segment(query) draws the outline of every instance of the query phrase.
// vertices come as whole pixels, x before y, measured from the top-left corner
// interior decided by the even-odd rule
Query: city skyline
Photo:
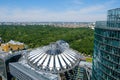
[[[112,9],[118,7],[119,7],[120,0],[106,0],[102,1],[94,0],[90,1],[90,0],[57,0],[35,0],[37,1],[31,0],[12,0],[14,1],[8,0],[0,0],[1,1],[0,6],[0,12],[1,10],[0,17],[0,22],[48,22],[55,22],[59,21],[68,22],[94,22],[98,20],[106,20],[106,10]]]

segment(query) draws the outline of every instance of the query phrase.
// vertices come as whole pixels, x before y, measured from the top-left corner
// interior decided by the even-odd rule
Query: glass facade
[[[5,61],[2,59],[0,59],[0,76],[6,78],[7,78],[6,71]]]
[[[113,27],[120,28],[120,8],[116,8],[118,9],[113,9],[108,11],[107,22],[108,27]]]
[[[84,75],[82,73],[84,72],[85,74],[85,70],[82,70],[84,69],[79,67],[79,66],[77,66],[71,70],[67,71],[63,74],[65,74],[65,79],[60,79],[63,80],[87,80],[85,79],[84,79]],[[82,71],[82,72],[81,73],[81,71]]]
[[[93,67],[92,76],[92,80],[120,80],[120,8],[116,8],[118,9],[113,9],[108,11],[107,22],[101,21],[103,22],[96,22],[96,24],[94,36],[95,36],[94,43],[94,48],[93,61],[93,65],[92,69]]]

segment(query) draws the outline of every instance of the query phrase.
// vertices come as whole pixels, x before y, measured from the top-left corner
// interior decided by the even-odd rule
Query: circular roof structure
[[[60,73],[64,72],[73,68],[77,65],[78,65],[80,61],[79,57],[79,53],[78,55],[77,52],[69,48],[69,44],[64,41],[60,41],[62,40],[58,41],[55,43],[53,43],[48,46],[43,47],[39,48],[36,49],[31,51],[27,56],[27,61],[30,66],[36,69],[44,71],[49,71],[53,73]]]

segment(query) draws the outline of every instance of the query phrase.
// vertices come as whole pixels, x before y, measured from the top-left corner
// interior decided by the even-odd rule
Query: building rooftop
[[[0,58],[4,60],[6,60],[14,56],[26,53],[30,50],[23,50],[21,51],[17,51],[13,53],[6,52],[2,51],[0,51]]]
[[[21,80],[23,79],[25,80],[26,78],[27,80],[32,79],[32,80],[39,80],[40,79],[40,80],[57,80],[58,79],[58,76],[50,73],[38,72],[38,71],[34,71],[34,69],[27,68],[26,66],[23,66],[20,63],[10,63],[10,70],[11,70],[12,75],[16,76],[18,79],[21,79]],[[20,76],[17,76],[21,74],[18,74],[18,72],[14,70],[19,70],[19,73],[20,73],[24,75],[24,78]],[[13,67],[14,69],[12,69]],[[25,75],[27,75],[27,77]],[[23,78],[21,79],[21,78]]]
[[[79,64],[80,60],[80,56],[78,52],[69,48],[69,44],[64,41],[60,40],[61,41],[58,41],[47,46],[42,47],[38,48],[37,48],[33,50],[29,53],[26,56],[26,61],[28,65],[40,71],[43,71],[47,72],[45,71],[52,73],[60,73],[64,72],[73,68],[77,65]],[[23,61],[23,59],[21,60],[22,61]],[[25,62],[23,62],[21,62],[23,63]]]
[[[12,44],[19,45],[23,45],[23,43],[16,41],[11,40],[7,43]]]
[[[0,57],[1,59],[5,59],[6,57],[10,56],[10,53],[5,52],[1,51],[0,52]]]

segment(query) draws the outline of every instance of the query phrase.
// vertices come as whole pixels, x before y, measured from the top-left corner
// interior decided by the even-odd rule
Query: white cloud
[[[53,12],[46,10],[42,11],[44,10],[40,11],[42,10],[10,10],[12,11],[6,10],[1,10],[0,8],[0,11],[3,13],[0,13],[0,21],[95,21],[101,19],[99,18],[103,18],[104,20],[104,16],[103,15],[105,14],[93,15],[89,15],[88,13],[84,14],[80,12],[82,11],[73,11],[57,12]],[[100,16],[102,17],[97,17]]]
[[[80,22],[89,21],[105,20],[106,20],[107,13],[106,12],[107,11],[108,7],[106,7],[112,4],[112,2],[110,2],[100,5],[89,6],[82,8],[78,10],[71,10],[60,12],[56,12],[43,9],[25,9],[27,10],[19,9],[11,9],[6,7],[6,8],[1,7],[0,10],[1,11],[0,14],[0,21],[82,21]],[[102,12],[104,13],[96,13],[98,12]],[[81,0],[77,0],[75,1],[79,1]],[[106,11],[104,12],[102,11]]]

